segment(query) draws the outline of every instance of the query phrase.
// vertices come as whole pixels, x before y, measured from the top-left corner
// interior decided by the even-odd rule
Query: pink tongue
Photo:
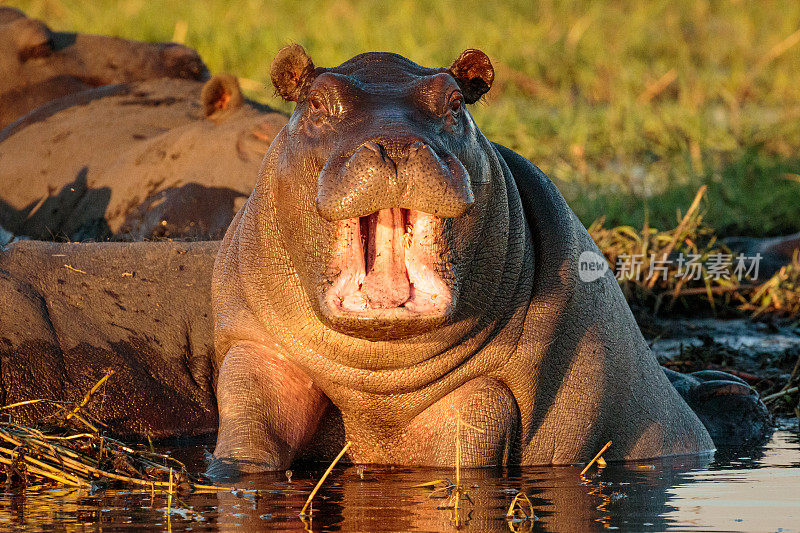
[[[410,298],[410,285],[404,261],[404,248],[403,237],[405,228],[401,210],[397,208],[380,210],[376,216],[370,216],[367,240],[366,268],[367,273],[360,290],[372,307],[387,308],[398,307]]]

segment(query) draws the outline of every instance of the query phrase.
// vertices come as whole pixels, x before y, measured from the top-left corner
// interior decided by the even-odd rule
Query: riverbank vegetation
[[[485,101],[473,106],[473,115],[487,137],[525,155],[554,179],[586,226],[603,216],[608,225],[671,227],[677,210],[686,209],[700,185],[709,185],[706,222],[723,234],[771,235],[800,231],[800,68],[800,3],[784,0],[711,2],[700,0],[644,2],[594,2],[538,1],[482,2],[469,6],[454,0],[381,3],[357,0],[325,0],[313,3],[209,0],[201,4],[151,0],[13,0],[6,2],[46,21],[53,29],[110,34],[153,41],[180,40],[198,50],[213,72],[228,71],[242,78],[250,96],[286,111],[291,108],[275,97],[268,75],[270,61],[280,47],[293,41],[303,44],[318,65],[336,65],[358,53],[373,50],[398,52],[425,66],[448,65],[464,48],[480,47],[493,59],[497,78]]]

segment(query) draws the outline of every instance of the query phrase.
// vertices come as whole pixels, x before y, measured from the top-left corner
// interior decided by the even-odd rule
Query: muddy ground
[[[777,320],[755,321],[744,318],[721,319],[710,317],[656,317],[643,313],[636,313],[639,324],[646,339],[661,364],[678,372],[693,372],[706,369],[726,371],[741,377],[758,390],[763,397],[796,387],[800,381],[800,321]],[[772,412],[779,416],[797,417],[799,392],[786,394],[766,402]]]

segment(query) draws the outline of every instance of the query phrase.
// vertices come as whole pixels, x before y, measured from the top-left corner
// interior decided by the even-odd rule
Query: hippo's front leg
[[[219,429],[214,457],[207,471],[208,476],[215,479],[235,476],[242,472],[255,472],[288,468],[297,451],[305,445],[314,433],[320,418],[328,404],[328,399],[301,370],[268,348],[254,343],[237,343],[227,353],[220,368],[217,389],[219,416]]]
[[[456,437],[460,441],[461,453],[461,466],[478,467],[506,464],[519,453],[518,438],[520,415],[517,403],[509,389],[502,383],[492,378],[482,377],[468,382],[436,402],[413,419],[403,430],[400,444],[389,456],[389,462],[402,464],[438,466],[454,466],[456,454]],[[354,460],[358,462],[357,451],[353,451]],[[459,419],[466,424],[458,424]]]

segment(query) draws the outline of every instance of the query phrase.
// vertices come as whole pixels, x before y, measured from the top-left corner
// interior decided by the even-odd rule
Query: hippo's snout
[[[400,208],[418,211],[444,218],[456,218],[462,216],[475,202],[469,174],[461,162],[450,153],[440,157],[430,145],[420,140],[415,140],[400,148],[393,147],[391,157],[384,144],[371,140],[363,144],[343,163],[332,157],[319,174],[316,207],[321,216],[330,221],[342,220],[364,216],[388,208]]]

